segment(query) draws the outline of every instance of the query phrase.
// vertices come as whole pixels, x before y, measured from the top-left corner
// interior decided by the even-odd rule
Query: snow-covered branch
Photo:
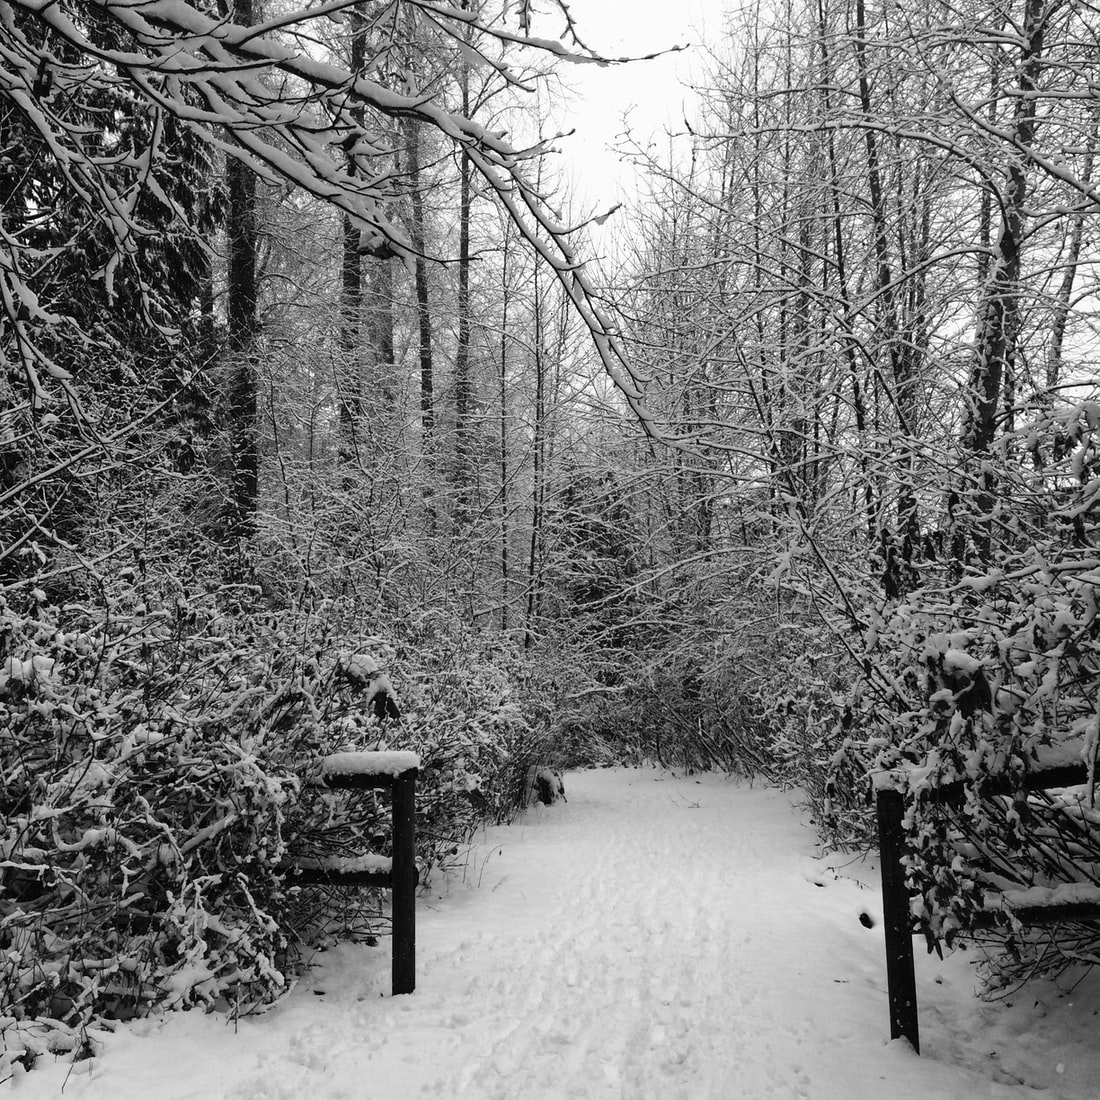
[[[553,213],[522,171],[533,152],[514,148],[502,134],[449,109],[442,92],[420,87],[412,67],[382,76],[369,68],[355,73],[334,62],[307,28],[343,14],[345,3],[329,3],[249,27],[214,17],[181,0],[95,0],[68,6],[48,0],[8,0],[0,5],[0,89],[41,139],[72,192],[113,243],[115,252],[101,273],[109,290],[116,270],[150,232],[137,213],[137,197],[147,190],[163,205],[170,203],[152,173],[162,118],[170,117],[220,153],[240,160],[268,180],[286,181],[337,208],[360,229],[360,251],[377,256],[398,255],[411,263],[417,251],[392,212],[409,184],[396,168],[387,121],[410,118],[428,126],[465,151],[541,259],[553,269],[591,333],[604,366],[651,435],[657,432],[641,401],[641,380],[632,370]],[[43,395],[38,371],[58,378],[26,323],[36,306],[32,277],[21,278],[18,254],[24,244],[16,227],[4,233],[2,278],[4,310],[15,334],[4,341],[3,354],[21,363],[39,400]],[[69,120],[71,102],[94,92],[126,101],[148,116],[149,139],[143,152],[131,154],[91,141],[86,124]],[[505,31],[443,4],[417,4],[409,8],[464,52],[484,36],[520,43],[568,61],[600,60],[557,43]]]

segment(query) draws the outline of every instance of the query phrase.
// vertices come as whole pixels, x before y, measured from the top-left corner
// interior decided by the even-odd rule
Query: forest
[[[805,789],[815,827],[831,847],[858,850],[875,842],[871,774],[905,764],[930,784],[968,781],[965,813],[917,810],[905,822],[918,854],[907,868],[930,947],[967,933],[987,885],[1100,884],[1100,818],[1090,785],[1022,800],[982,795],[982,785],[1062,754],[1094,768],[1099,750],[1100,402],[1095,371],[1099,11],[1083,0],[973,0],[904,6],[889,0],[788,0],[730,10],[707,51],[697,113],[663,144],[622,138],[641,192],[612,222],[574,202],[555,164],[548,108],[574,65],[609,63],[564,2],[521,0],[0,0],[0,1017],[6,1030],[45,1028],[58,1049],[73,1049],[87,1023],[191,1005],[241,1014],[280,998],[306,944],[381,919],[368,904],[289,887],[286,856],[350,851],[389,820],[372,793],[344,817],[310,778],[320,756],[352,747],[419,752],[421,877],[446,870],[480,821],[506,821],[522,806],[528,769],[653,761],[687,771],[721,770]],[[1100,958],[1097,927],[1069,921],[1035,935],[1003,925],[987,978],[992,990]]]

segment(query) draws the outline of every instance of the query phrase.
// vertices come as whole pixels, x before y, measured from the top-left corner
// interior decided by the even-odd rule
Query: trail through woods
[[[917,958],[924,1056],[918,1059],[903,1042],[889,1043],[876,869],[847,857],[818,857],[814,833],[790,795],[713,776],[677,777],[661,771],[619,769],[566,775],[569,804],[533,810],[514,826],[486,830],[470,854],[464,875],[433,884],[419,903],[418,990],[413,996],[389,997],[389,946],[344,945],[322,954],[289,998],[266,1015],[228,1026],[222,1017],[189,1013],[119,1026],[90,1062],[43,1065],[14,1083],[21,1096],[115,1100],[353,1100],[415,1098],[572,1098],[889,1100],[1004,1097],[1096,1098],[1100,1084],[1100,1056],[1095,1043],[1100,981],[1029,987],[1008,1003],[982,1004],[972,996],[976,978],[966,955]]]

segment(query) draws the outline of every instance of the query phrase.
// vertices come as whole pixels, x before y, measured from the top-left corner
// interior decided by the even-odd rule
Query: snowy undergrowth
[[[970,928],[974,915],[982,911],[987,891],[1078,884],[1100,886],[1100,823],[1089,788],[1025,794],[1022,778],[1045,762],[1084,762],[1093,768],[1097,750],[1097,693],[1094,669],[1100,656],[1100,623],[1092,558],[1065,557],[1057,569],[1034,551],[1015,561],[1016,568],[971,575],[950,588],[921,590],[874,621],[865,669],[848,698],[840,720],[845,740],[833,760],[832,803],[822,816],[828,832],[874,830],[873,801],[866,797],[866,772],[899,769],[912,795],[960,780],[968,786],[964,804],[956,807],[914,801],[905,819],[911,853],[907,860],[908,881],[920,900],[916,913],[930,944],[946,942]],[[1100,941],[1093,925],[1069,923],[1039,932],[1007,928],[1000,934],[1003,950],[990,959],[991,990],[1006,988],[1036,973],[1054,974],[1068,964],[1100,961]],[[1012,796],[989,795],[989,783],[1007,779],[1018,788]]]
[[[340,899],[289,888],[280,865],[289,854],[387,852],[390,812],[372,791],[356,796],[321,790],[308,782],[321,756],[341,749],[408,748],[421,754],[418,859],[425,877],[454,859],[480,820],[507,818],[520,800],[526,766],[542,757],[542,732],[529,722],[508,673],[482,661],[476,648],[446,616],[422,616],[388,637],[365,636],[348,609],[334,604],[310,613],[244,610],[256,596],[243,590],[231,607],[225,593],[202,599],[131,574],[118,577],[100,604],[59,608],[40,593],[24,604],[0,603],[0,1078],[53,1052],[78,1060],[94,1051],[97,1025],[166,1008],[194,1006],[239,1015],[282,997],[301,953],[330,933]],[[404,716],[380,721],[353,672],[357,650],[368,645],[398,688]],[[357,907],[378,925],[378,898]]]
[[[341,945],[322,954],[292,994],[264,1016],[236,1021],[195,1011],[116,1025],[94,1058],[78,1064],[44,1063],[18,1083],[27,1100],[74,1096],[80,1100],[347,1100],[367,1098],[620,1098],[624,1100],[790,1100],[972,1100],[1044,1097],[1077,1100],[1095,1097],[1100,1064],[1094,1041],[1098,984],[1039,983],[1013,1004],[978,1002],[968,954],[917,958],[924,1056],[917,1058],[903,1041],[889,1043],[877,872],[873,866],[822,855],[793,797],[771,789],[752,789],[716,776],[678,777],[646,767],[567,774],[568,803],[532,811],[514,825],[485,829],[461,869],[437,878],[419,900],[417,992],[390,998],[388,946]]]
[[[1045,998],[1035,979],[1079,974],[1100,959],[1098,927],[1087,919],[1030,929],[1006,921],[996,928],[973,931],[972,920],[999,891],[1024,889],[1092,891],[1100,880],[1099,820],[1089,785],[1046,792],[1023,793],[1023,777],[1045,764],[1083,762],[1092,770],[1096,761],[1098,620],[1094,556],[1078,546],[1029,547],[984,572],[973,568],[955,583],[931,584],[902,599],[862,608],[867,620],[862,663],[848,689],[817,700],[806,690],[810,711],[802,725],[806,738],[827,749],[817,770],[824,783],[813,784],[814,768],[804,774],[815,822],[831,845],[862,850],[876,842],[876,821],[870,775],[896,768],[908,793],[919,794],[959,780],[967,786],[964,802],[946,806],[911,800],[905,821],[910,853],[906,860],[908,883],[918,898],[913,907],[931,951],[965,937],[976,950],[983,997]],[[990,795],[990,784],[1007,780],[1016,789],[1011,795]]]

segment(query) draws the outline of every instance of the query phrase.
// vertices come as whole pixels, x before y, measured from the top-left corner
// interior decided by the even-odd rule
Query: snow
[[[396,701],[398,697],[388,676],[369,654],[358,653],[344,658],[342,664],[345,677],[359,689],[366,692],[362,706],[367,707],[378,694],[386,695]]]
[[[432,881],[418,902],[417,992],[390,997],[390,946],[341,945],[316,957],[315,965],[286,999],[264,1015],[237,1021],[195,1011],[118,1025],[113,1035],[97,1034],[98,1056],[76,1065],[47,1059],[15,1084],[27,1100],[357,1100],[362,1097],[492,1100],[611,1100],[1007,1100],[1095,1100],[1100,1063],[1094,1032],[1100,981],[1030,984],[1014,1003],[979,1003],[968,953],[941,960],[917,950],[923,1056],[918,1058],[904,1041],[889,1042],[877,870],[851,856],[821,856],[795,796],[770,789],[752,789],[718,776],[676,777],[651,768],[567,774],[570,803],[534,809],[513,826],[484,829],[460,873]]]
[[[345,671],[347,676],[358,683],[367,684],[372,678],[380,673],[380,669],[376,661],[369,654],[353,654],[345,660]]]
[[[1049,744],[1036,747],[1037,762],[1036,769],[1052,769],[1086,762],[1085,753],[1086,743],[1084,738],[1076,737],[1068,737]]]
[[[893,789],[915,793],[953,782],[952,777],[941,775],[941,762],[938,752],[932,750],[922,764],[907,763],[888,769],[880,769],[871,773],[872,786],[877,791]],[[1088,762],[1088,740],[1079,736],[1068,736],[1048,745],[1034,745],[1035,759],[1028,772],[1040,772]],[[976,773],[971,767],[967,774],[973,777]]]
[[[55,663],[54,659],[41,655],[36,655],[25,660],[15,657],[9,657],[0,664],[0,691],[4,690],[8,682],[30,683],[36,679],[47,680],[51,678]]]
[[[343,874],[367,872],[390,873],[392,869],[392,858],[370,853],[354,856],[299,857],[294,860],[294,866],[303,870],[323,870]]]
[[[1007,890],[987,900],[987,908],[1031,908],[1050,907],[1069,904],[1093,904],[1100,905],[1100,887],[1090,882],[1075,882],[1073,883],[1061,883],[1054,886],[1036,886]]]
[[[406,771],[420,768],[419,755],[410,751],[365,751],[336,753],[325,757],[322,764],[322,775],[385,775],[396,776]]]
[[[970,676],[976,675],[982,668],[982,662],[964,650],[957,648],[949,648],[944,655],[943,668],[947,671],[960,672]]]

